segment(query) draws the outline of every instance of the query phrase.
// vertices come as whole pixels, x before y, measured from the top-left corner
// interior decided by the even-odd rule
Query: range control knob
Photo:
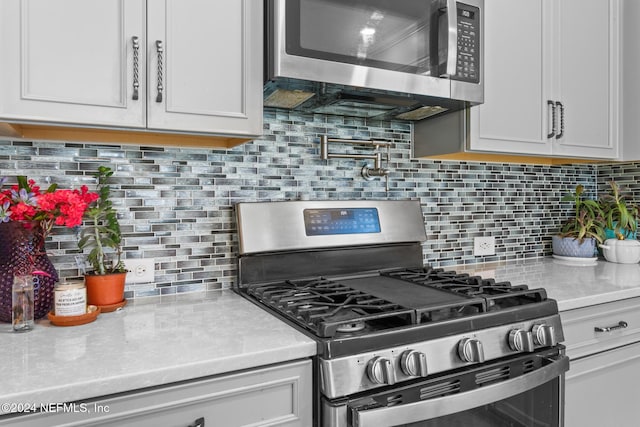
[[[372,382],[376,384],[384,384],[391,385],[395,384],[396,380],[395,370],[390,360],[384,357],[375,357],[369,361],[367,367],[367,375]]]
[[[475,362],[480,363],[485,361],[484,354],[482,343],[478,340],[474,338],[463,338],[458,344],[458,354],[461,359],[465,362]]]
[[[402,353],[400,361],[400,366],[403,373],[408,376],[425,377],[427,376],[427,365],[426,356],[424,353],[414,350],[407,350]]]
[[[553,346],[557,344],[557,341],[554,328],[553,326],[544,324],[537,324],[533,326],[532,331],[534,341],[537,345],[544,346]]]
[[[512,350],[522,352],[534,352],[534,343],[533,336],[532,332],[527,331],[520,329],[515,329],[510,331],[508,339],[509,346]]]

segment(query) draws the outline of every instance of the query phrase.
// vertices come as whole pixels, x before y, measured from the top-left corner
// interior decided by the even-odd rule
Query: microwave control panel
[[[458,39],[457,43],[458,51],[456,69],[456,74],[452,79],[457,80],[475,83],[479,83],[480,79],[480,48],[481,44],[480,35],[480,12],[479,8],[461,3],[457,3],[457,23]]]

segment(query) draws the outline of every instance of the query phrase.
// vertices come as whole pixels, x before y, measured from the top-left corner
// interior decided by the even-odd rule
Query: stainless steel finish
[[[164,91],[163,82],[163,57],[164,49],[162,40],[156,40],[157,64],[157,91],[156,102],[160,104],[163,100],[163,89]]]
[[[139,38],[136,36],[132,36],[133,61],[133,91],[132,100],[139,100],[139,61]]]
[[[390,360],[384,357],[375,357],[367,363],[367,376],[374,384],[391,385],[396,383],[395,369],[392,365]]]
[[[559,341],[556,336],[555,329],[553,325],[545,324],[537,324],[532,327],[532,332],[535,344],[543,346],[552,346],[557,345]]]
[[[475,338],[463,338],[458,344],[458,354],[461,359],[466,362],[473,363],[481,363],[485,361],[483,346],[481,341]]]
[[[388,192],[388,182],[389,170],[382,167],[382,155],[379,151],[372,154],[362,154],[356,153],[352,154],[334,153],[329,153],[329,143],[342,143],[365,146],[372,146],[376,150],[380,147],[387,147],[387,163],[390,157],[389,151],[391,143],[387,141],[365,140],[344,139],[336,138],[329,138],[325,135],[320,137],[321,149],[321,158],[324,160],[335,158],[342,159],[355,159],[374,160],[374,165],[372,169],[369,165],[364,165],[361,171],[362,177],[366,180],[372,180],[376,177],[385,177],[385,188]]]
[[[470,126],[469,109],[463,110],[433,117],[427,120],[416,122],[413,127],[412,143],[411,145],[413,158],[417,158],[427,156],[432,156],[463,152],[469,149],[470,145]]]
[[[365,410],[359,410],[355,408],[348,408],[351,412],[352,426],[357,427],[371,427],[399,425],[422,421],[465,411],[480,406],[502,400],[533,389],[563,375],[569,368],[569,357],[561,356],[548,365],[532,372],[505,381],[484,386],[473,391],[401,405]]]
[[[388,169],[374,166],[374,168],[369,167],[369,165],[364,165],[361,170],[361,174],[364,179],[368,181],[372,180],[376,177],[385,177],[385,191],[389,191],[389,175],[390,171]],[[379,157],[380,153],[376,153],[379,155],[376,157]],[[376,158],[376,162],[380,162]]]
[[[548,341],[557,342],[564,341],[559,314],[539,319],[479,330],[472,333],[449,336],[411,344],[332,359],[319,359],[321,386],[322,393],[329,398],[335,398],[381,387],[367,379],[367,362],[377,357],[383,357],[389,360],[395,369],[396,383],[400,383],[417,377],[408,375],[402,370],[402,355],[409,350],[425,354],[429,375],[468,366],[470,362],[463,362],[458,355],[459,341],[467,339],[474,339],[482,342],[485,362],[503,357],[520,353],[509,346],[509,335],[512,329],[531,331],[534,325],[548,325],[546,329],[549,334],[553,334],[553,338]],[[540,348],[553,345],[553,344],[542,345],[536,342],[535,347]]]
[[[389,243],[422,242],[426,240],[426,234],[420,201],[363,200],[335,201],[295,201],[244,203],[237,203],[239,251],[240,255],[263,252],[323,248]],[[320,209],[321,208],[377,208],[382,232],[378,233],[314,236],[307,236],[303,219],[303,209]]]
[[[458,41],[457,18],[457,13],[456,0],[447,0],[447,12],[448,34],[448,42],[446,75],[441,77],[450,77],[456,74],[456,67],[458,52]]]
[[[509,334],[509,344],[510,348],[516,351],[523,352],[534,352],[534,344],[533,335],[531,331],[527,331],[520,329],[513,329]]]
[[[483,102],[483,54],[484,0],[465,0],[464,3],[480,8],[481,18],[480,72],[480,83],[472,83],[431,76],[403,72],[306,57],[290,55],[286,52],[285,0],[269,0],[268,16],[273,20],[267,39],[268,49],[266,80],[281,78],[295,79],[356,87],[364,92],[368,89],[372,89],[418,95],[436,98],[463,100],[476,104]],[[447,74],[455,74],[456,59],[448,61]],[[457,50],[457,45],[454,41],[455,48],[449,50],[449,56]],[[456,18],[455,5],[452,15],[449,19]],[[434,98],[432,105],[439,105]],[[452,0],[448,0],[448,4],[456,3]],[[452,43],[450,37],[448,43]],[[450,66],[454,67],[452,72]]]
[[[616,330],[623,329],[628,327],[628,323],[624,321],[620,321],[617,325],[609,327],[596,327],[594,328],[595,332],[610,332]]]
[[[561,139],[564,135],[564,105],[560,102],[556,101],[556,105],[558,106],[560,114],[560,120],[559,131],[555,137],[557,139]]]
[[[421,352],[413,350],[408,350],[402,353],[400,361],[400,367],[403,373],[408,376],[415,377],[426,377],[428,373],[426,355]]]
[[[550,139],[555,137],[556,133],[556,106],[554,102],[550,100],[547,101],[548,113],[550,110],[551,118],[551,131],[547,134],[547,138]]]

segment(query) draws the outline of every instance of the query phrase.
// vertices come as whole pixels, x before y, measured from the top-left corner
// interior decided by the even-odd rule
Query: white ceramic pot
[[[603,254],[606,260],[611,262],[627,264],[638,263],[640,260],[640,241],[631,239],[620,240],[616,239],[607,239],[604,243],[598,246],[603,249]]]

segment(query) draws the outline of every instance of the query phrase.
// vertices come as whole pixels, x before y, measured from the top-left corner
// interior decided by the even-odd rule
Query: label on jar
[[[54,312],[56,316],[74,316],[86,314],[86,289],[83,283],[59,285],[55,288],[54,297]]]

